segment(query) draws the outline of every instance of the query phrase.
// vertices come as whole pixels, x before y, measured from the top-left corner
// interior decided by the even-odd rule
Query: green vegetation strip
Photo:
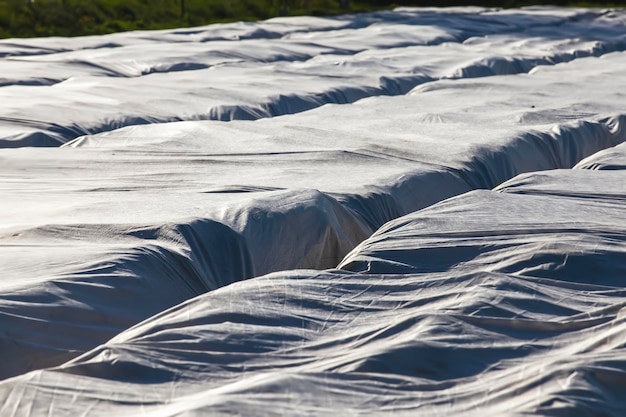
[[[378,10],[401,6],[433,6],[478,5],[494,7],[517,7],[538,4],[553,4],[563,6],[583,6],[622,7],[626,6],[626,0],[611,3],[591,2],[551,1],[453,1],[439,0],[411,1],[341,0],[0,0],[0,38],[17,37],[94,35],[121,31],[159,29],[205,25],[211,23],[235,21],[254,21],[282,15],[330,15],[348,12],[358,12]]]

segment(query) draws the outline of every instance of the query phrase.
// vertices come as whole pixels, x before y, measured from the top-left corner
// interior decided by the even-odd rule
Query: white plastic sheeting
[[[407,96],[367,99],[349,106],[328,106],[289,117],[233,122],[200,121],[131,127],[77,139],[64,148],[5,149],[0,155],[3,272],[0,287],[4,352],[13,359],[1,368],[4,377],[47,366],[58,365],[103,342],[137,322],[192,297],[241,279],[293,268],[332,268],[356,245],[389,220],[475,188],[490,188],[521,172],[570,167],[585,156],[623,141],[624,116],[614,112],[621,107],[619,83],[624,53],[602,57],[604,78],[586,71],[597,60],[590,58],[527,75],[439,82],[419,87]],[[575,86],[588,83],[590,91],[581,91]]]
[[[582,170],[564,174],[560,184],[543,184],[542,180],[554,178],[546,173],[536,179],[532,173],[530,185],[525,184],[525,176],[518,177],[500,188],[508,194],[500,194],[489,191],[477,191],[447,200],[432,207],[387,223],[343,260],[339,268],[354,271],[381,273],[418,273],[453,271],[465,272],[477,269],[492,272],[511,273],[619,287],[623,279],[624,257],[623,234],[624,222],[619,220],[624,211],[623,205],[625,181],[622,173],[604,173],[597,175]],[[585,181],[582,185],[570,185],[565,179]],[[587,217],[594,220],[588,226],[583,219]],[[583,204],[586,199],[593,199],[589,204]],[[510,194],[524,194],[524,198]]]
[[[298,18],[151,33],[142,32],[69,40],[15,40],[0,42],[8,51],[0,66],[24,65],[3,88],[4,146],[66,144],[60,148],[0,149],[0,348],[3,358],[0,389],[1,416],[216,413],[255,414],[265,403],[279,414],[328,413],[342,408],[357,413],[423,414],[478,413],[524,412],[559,406],[550,400],[568,380],[587,395],[581,401],[564,391],[564,407],[596,413],[595,398],[608,403],[607,414],[619,409],[620,364],[611,362],[611,375],[596,370],[601,364],[578,355],[584,340],[603,340],[605,326],[619,328],[620,277],[623,273],[624,177],[619,171],[565,170],[519,176],[494,190],[468,193],[419,212],[424,207],[478,188],[490,189],[523,172],[579,167],[610,154],[614,165],[620,163],[620,143],[626,140],[624,99],[626,55],[622,49],[625,13],[547,8],[509,11],[412,9],[331,19]],[[185,113],[207,108],[207,101],[234,113],[223,119],[280,116],[253,120],[167,122],[108,130],[119,125],[186,119]],[[203,72],[221,69],[213,80],[222,88],[213,95],[202,89]],[[261,278],[256,276],[297,268],[331,269],[339,265],[357,271],[285,272]],[[611,381],[595,391],[583,371],[588,368]],[[218,60],[204,67],[184,64],[195,53]],[[69,81],[50,86],[40,80],[46,69]],[[386,222],[413,212],[417,214],[389,223],[341,261],[351,250]],[[137,71],[127,60],[140,58],[152,69]],[[347,105],[319,105],[381,94]],[[102,57],[97,65],[84,65],[85,54]],[[611,338],[607,350],[619,356],[619,343]],[[361,93],[346,97],[348,80]],[[574,352],[570,362],[559,362],[568,348]],[[344,95],[336,100],[323,95],[332,90]],[[535,377],[518,378],[524,368]],[[495,388],[485,395],[483,383]],[[580,378],[567,370],[580,368]]]
[[[626,169],[626,144],[621,144],[614,147],[594,154],[583,160],[575,166],[575,168],[604,170],[622,170]]]
[[[312,414],[325,415],[338,410],[349,415],[451,415],[474,416],[531,415],[621,415],[626,404],[622,393],[626,382],[624,306],[626,302],[623,280],[626,269],[625,184],[621,172],[575,170],[523,175],[503,185],[499,191],[477,191],[453,198],[390,223],[347,256],[342,266],[359,272],[334,270],[281,272],[231,285],[189,301],[129,329],[97,349],[58,368],[26,374],[0,384],[4,415],[69,415],[87,409],[90,415],[258,415],[260,409],[272,415]]]
[[[294,113],[330,103],[350,103],[368,96],[402,94],[422,83],[444,78],[475,77],[526,72],[539,65],[550,65],[586,56],[597,56],[626,49],[623,13],[603,10],[527,9],[520,11],[496,11],[480,9],[404,10],[329,18],[272,19],[267,22],[225,25],[151,33],[142,32],[75,39],[9,40],[0,42],[4,56],[0,64],[0,100],[3,104],[0,129],[0,147],[57,146],[79,136],[131,125],[184,120],[211,119],[215,120],[254,119]]]

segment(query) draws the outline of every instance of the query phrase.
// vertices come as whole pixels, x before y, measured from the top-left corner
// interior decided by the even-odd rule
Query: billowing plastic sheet
[[[404,94],[420,84],[437,80],[525,73],[538,66],[552,65],[588,56],[601,56],[626,49],[623,13],[603,10],[567,9],[528,9],[513,11],[455,8],[442,10],[411,9],[327,18],[280,18],[258,23],[242,23],[155,32],[139,32],[73,39],[0,40],[0,102],[4,104],[0,120],[0,147],[57,146],[79,136],[106,131],[125,126],[186,120],[212,120],[255,119],[295,113],[331,103],[351,103],[369,96]]]
[[[620,414],[624,381],[622,322],[624,259],[624,167],[626,65],[624,11],[543,8],[515,10],[463,9],[411,9],[333,18],[293,18],[157,32],[137,32],[85,38],[0,41],[4,84],[0,90],[0,224],[0,379],[0,416],[258,414],[261,409],[284,415],[345,413],[399,415]]]
[[[366,100],[350,106],[326,107],[284,118],[231,122],[189,122],[131,127],[78,139],[62,149],[7,149],[0,153],[3,203],[0,207],[3,222],[1,298],[3,350],[13,359],[2,368],[4,378],[42,367],[58,365],[102,343],[135,323],[194,296],[246,278],[294,268],[332,268],[359,243],[387,221],[475,188],[490,188],[521,172],[570,167],[586,156],[624,141],[624,116],[619,113],[602,113],[611,107],[618,111],[621,100],[614,83],[599,77],[581,105],[579,93],[570,93],[582,80],[573,77],[565,84],[559,71],[572,72],[570,65],[580,66],[579,77],[586,80],[592,58],[530,75],[428,84],[406,96]],[[605,70],[615,76],[625,54],[613,54],[602,61],[616,63]],[[493,116],[507,102],[506,116]],[[464,100],[450,102],[462,90]],[[328,124],[326,120],[342,120],[337,124]]]
[[[621,144],[611,148],[610,148],[592,155],[584,159],[574,167],[574,168],[604,170],[622,170],[626,169],[626,144]]]
[[[341,267],[345,270],[282,272],[234,284],[189,301],[133,327],[97,349],[58,368],[30,373],[0,384],[7,415],[45,415],[52,410],[63,415],[87,409],[91,415],[140,414],[148,416],[220,414],[256,415],[259,410],[271,410],[271,414],[327,414],[336,410],[351,414],[386,415],[551,415],[555,413],[619,416],[626,405],[621,394],[626,380],[624,356],[624,306],[626,302],[623,280],[626,269],[625,184],[621,173],[580,170],[524,175],[493,191],[471,192],[391,222],[347,256]],[[573,182],[577,191],[566,194]]]

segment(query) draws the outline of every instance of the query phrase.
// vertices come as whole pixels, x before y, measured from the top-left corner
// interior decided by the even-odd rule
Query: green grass
[[[509,0],[501,1],[454,1],[450,0],[436,1],[431,0],[413,1],[351,0],[349,9],[341,9],[338,0],[184,0],[184,10],[180,0],[36,0],[32,2],[25,0],[0,0],[0,38],[16,37],[94,35],[122,31],[197,26],[213,23],[243,20],[259,20],[281,15],[331,15],[348,11],[353,12],[382,9],[402,5],[443,6],[452,5],[475,4],[490,6],[513,7],[532,4],[549,3],[564,5],[601,6],[626,6],[626,0],[610,3],[555,1],[550,2]]]

